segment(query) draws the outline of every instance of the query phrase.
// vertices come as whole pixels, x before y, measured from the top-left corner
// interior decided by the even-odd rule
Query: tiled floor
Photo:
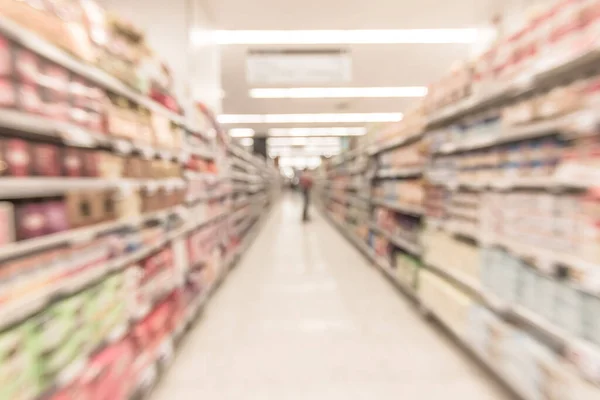
[[[322,400],[389,399],[428,400],[432,399],[493,400],[508,398],[484,372],[443,335],[423,321],[413,308],[349,243],[313,210],[313,221],[305,226],[300,223],[300,198],[288,196],[275,208],[256,241],[210,303],[202,319],[186,340],[165,378],[155,392],[152,400]]]

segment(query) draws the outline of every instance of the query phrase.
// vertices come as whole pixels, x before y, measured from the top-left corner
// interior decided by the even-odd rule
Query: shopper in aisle
[[[310,200],[310,194],[312,189],[313,183],[313,179],[308,169],[304,169],[300,177],[299,183],[303,194],[303,203],[304,201],[303,210],[303,215],[302,219],[304,223],[310,220],[309,212]]]

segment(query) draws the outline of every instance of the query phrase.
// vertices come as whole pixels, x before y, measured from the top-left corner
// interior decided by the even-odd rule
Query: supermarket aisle
[[[429,327],[379,273],[372,269],[359,253],[313,209],[313,222],[304,226],[300,223],[301,204],[299,198],[288,196],[273,211],[261,234],[209,305],[204,316],[187,339],[174,363],[154,395],[153,400],[227,400],[272,399],[276,400],[393,399],[432,399],[459,398],[463,400],[494,400],[507,398],[486,375],[444,336]]]

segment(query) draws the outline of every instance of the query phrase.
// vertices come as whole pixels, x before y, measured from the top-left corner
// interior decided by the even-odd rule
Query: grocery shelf
[[[420,246],[398,236],[393,235],[385,230],[379,227],[374,223],[370,224],[371,229],[386,237],[386,238],[396,246],[401,248],[406,251],[406,252],[416,256],[420,256],[422,254],[422,250]]]
[[[372,156],[384,152],[409,144],[423,137],[423,132],[419,132],[414,134],[406,136],[401,136],[382,144],[373,145],[367,150],[368,154]]]
[[[211,160],[215,159],[213,154],[210,150],[202,148],[198,148],[186,146],[185,148],[184,146],[184,151],[191,155],[197,156],[206,160]]]
[[[493,376],[511,393],[521,400],[536,400],[519,386],[514,384],[512,380],[502,369],[498,367],[499,364],[490,359],[484,354],[470,344],[467,338],[465,338],[463,333],[457,332],[455,328],[445,322],[443,317],[439,316],[435,311],[422,304],[429,316],[433,318],[456,342],[465,352],[471,356],[478,362]],[[585,400],[592,400],[590,398]]]
[[[163,220],[173,215],[177,215],[182,212],[180,207],[175,207],[168,210],[149,213],[138,217],[108,222],[81,228],[73,229],[66,231],[27,240],[16,242],[0,247],[0,260],[13,258],[68,243],[80,243],[97,236],[131,226],[138,226],[154,220]]]
[[[46,117],[9,109],[0,109],[0,127],[3,129],[20,133],[20,138],[24,135],[62,141],[75,146],[86,147],[94,147],[108,143],[107,137],[99,133],[92,132],[70,123],[56,121]]]
[[[596,64],[600,59],[600,49],[596,47],[568,57],[570,59],[558,59],[547,62],[541,60],[529,76],[525,75],[516,79],[509,85],[500,86],[472,96],[454,105],[446,107],[434,115],[429,117],[427,122],[429,128],[434,128],[467,115],[514,99],[519,96],[529,93],[534,90],[559,84],[568,76],[583,72]]]
[[[430,180],[433,184],[443,186],[451,190],[465,189],[472,191],[508,191],[514,189],[544,189],[550,191],[575,190],[581,190],[586,189],[594,185],[590,178],[588,180],[568,178],[568,174],[561,175],[561,171],[559,167],[559,171],[553,176],[506,177],[500,177],[484,181],[478,180],[456,180],[450,179],[443,181],[434,179]]]
[[[5,199],[16,199],[27,198],[60,196],[73,191],[101,190],[108,189],[125,189],[146,188],[153,189],[164,188],[167,190],[172,190],[176,188],[184,188],[185,182],[181,179],[159,179],[155,180],[119,179],[83,178],[55,177],[40,177],[18,178],[7,177],[5,178],[0,178],[0,198]]]
[[[526,124],[502,128],[498,135],[488,135],[475,139],[466,140],[456,143],[448,143],[441,145],[435,154],[442,154],[446,155],[492,147],[498,145],[543,137],[554,134],[565,133],[576,130],[578,125],[583,123],[584,118],[586,124],[593,124],[590,120],[591,116],[596,115],[594,111],[589,110],[585,111],[579,111],[566,115],[547,120],[531,122]]]
[[[424,209],[420,207],[411,205],[407,205],[387,200],[381,199],[372,199],[372,203],[404,214],[416,216],[420,216],[424,214]]]
[[[434,128],[462,117],[464,116],[507,101],[513,99],[530,91],[531,89],[528,82],[516,82],[510,85],[502,85],[495,87],[489,88],[471,96],[450,106],[445,107],[427,119],[427,125],[429,129]]]
[[[416,290],[398,279],[394,274],[393,270],[387,261],[382,259],[379,257],[375,257],[375,263],[386,278],[388,278],[392,284],[396,287],[411,300],[415,302],[415,303],[419,303],[419,298]]]
[[[99,69],[75,58],[32,32],[24,28],[4,17],[0,17],[0,33],[27,48],[47,59],[91,81],[105,89],[125,97],[139,105],[143,106],[151,111],[159,113],[167,117],[172,121],[178,124],[183,125],[184,120],[182,116],[173,112],[142,94],[129,87],[118,79]]]
[[[424,171],[423,167],[406,167],[408,168],[392,169],[385,169],[377,172],[376,177],[382,179],[405,178],[414,178],[418,177],[422,175]]]
[[[328,210],[320,209],[322,215],[324,215],[328,221],[330,221],[345,238],[354,244],[356,248],[360,250],[369,260],[373,261],[375,258],[375,254],[371,248],[359,238],[354,235],[348,228],[343,226],[340,222],[331,217],[327,211]]]

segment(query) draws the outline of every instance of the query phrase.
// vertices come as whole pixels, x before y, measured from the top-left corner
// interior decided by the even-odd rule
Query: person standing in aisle
[[[309,213],[310,198],[310,194],[313,184],[313,179],[308,170],[304,169],[300,177],[299,184],[303,194],[303,214],[302,221],[306,222],[310,220]]]

